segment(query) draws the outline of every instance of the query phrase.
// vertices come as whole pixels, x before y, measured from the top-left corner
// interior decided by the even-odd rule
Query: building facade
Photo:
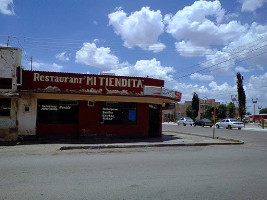
[[[181,97],[181,93],[164,88],[164,81],[156,79],[139,77],[131,77],[107,75],[97,75],[66,73],[35,71],[24,70],[20,66],[21,52],[19,49],[1,48],[2,52],[10,52],[5,56],[9,58],[14,50],[16,56],[11,67],[9,62],[3,65],[4,59],[1,60],[1,69],[6,76],[0,76],[0,107],[0,134],[3,140],[13,134],[13,141],[18,135],[25,136],[52,137],[69,137],[73,138],[80,137],[97,136],[141,137],[152,137],[161,136],[161,128],[162,104],[180,101]]]
[[[187,107],[192,105],[192,101],[186,101],[183,103],[172,103],[168,106],[164,108],[163,106],[163,110],[162,113],[163,113],[162,117],[162,121],[165,122],[171,122],[169,121],[175,122],[181,118],[186,117],[186,109]],[[212,108],[215,104],[216,106],[220,105],[220,102],[216,102],[215,99],[199,99],[199,111],[197,119],[203,118],[204,113],[205,113],[208,106],[212,106]]]

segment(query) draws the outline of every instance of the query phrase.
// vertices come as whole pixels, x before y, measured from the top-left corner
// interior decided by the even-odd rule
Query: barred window
[[[0,116],[10,116],[11,104],[11,99],[9,98],[0,98]]]
[[[132,125],[136,124],[137,120],[136,118],[137,114],[137,107],[136,103],[116,102],[104,102],[101,104],[101,108],[100,123],[103,124],[107,124],[126,125]]]
[[[78,112],[79,108],[78,105],[78,101],[69,101],[57,100],[43,99],[39,99],[37,103],[37,123],[42,124],[74,124],[78,123]]]

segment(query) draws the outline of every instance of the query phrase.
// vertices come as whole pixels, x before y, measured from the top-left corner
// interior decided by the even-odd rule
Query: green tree
[[[245,92],[243,88],[243,76],[238,72],[236,76],[237,78],[237,84],[238,100],[238,107],[239,115],[241,119],[241,121],[242,121],[244,114],[245,116],[246,110],[246,97]]]
[[[208,118],[211,119],[212,117],[214,108],[210,105],[208,105],[205,110],[204,117],[204,118]]]
[[[193,109],[191,105],[189,106],[187,106],[186,109],[186,116],[192,118],[193,118]]]
[[[199,108],[199,100],[198,95],[194,92],[192,99],[192,103],[193,115],[193,119],[195,122],[195,118],[198,116]]]
[[[227,111],[227,109],[226,105],[225,105],[222,104],[218,106],[217,111],[219,111],[215,113],[217,113],[217,116],[219,119],[223,119],[227,117],[227,113],[226,115]]]
[[[267,114],[267,108],[264,108],[260,110],[259,113],[260,114]]]
[[[235,117],[235,107],[234,102],[233,104],[232,102],[228,104],[227,109],[227,113],[228,117],[233,118]]]

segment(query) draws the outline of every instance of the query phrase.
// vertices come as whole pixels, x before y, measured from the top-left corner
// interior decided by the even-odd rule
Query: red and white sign
[[[180,101],[182,96],[182,93],[178,92],[179,91],[170,90],[166,88],[162,87],[145,86],[144,87],[144,95],[159,96],[167,97],[175,99],[178,101]]]

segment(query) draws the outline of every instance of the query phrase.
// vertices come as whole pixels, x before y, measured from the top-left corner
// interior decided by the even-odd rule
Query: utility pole
[[[31,55],[31,72],[32,70],[32,59],[33,57]]]
[[[213,103],[215,103],[214,106],[214,120],[213,133],[213,140],[215,136],[215,128],[216,120],[215,122],[216,118],[216,102]]]
[[[10,36],[8,36],[7,44],[7,48],[9,46]]]
[[[255,122],[255,104],[257,103],[258,99],[257,97],[256,99],[252,99],[252,103],[254,104],[254,111],[253,122]]]

